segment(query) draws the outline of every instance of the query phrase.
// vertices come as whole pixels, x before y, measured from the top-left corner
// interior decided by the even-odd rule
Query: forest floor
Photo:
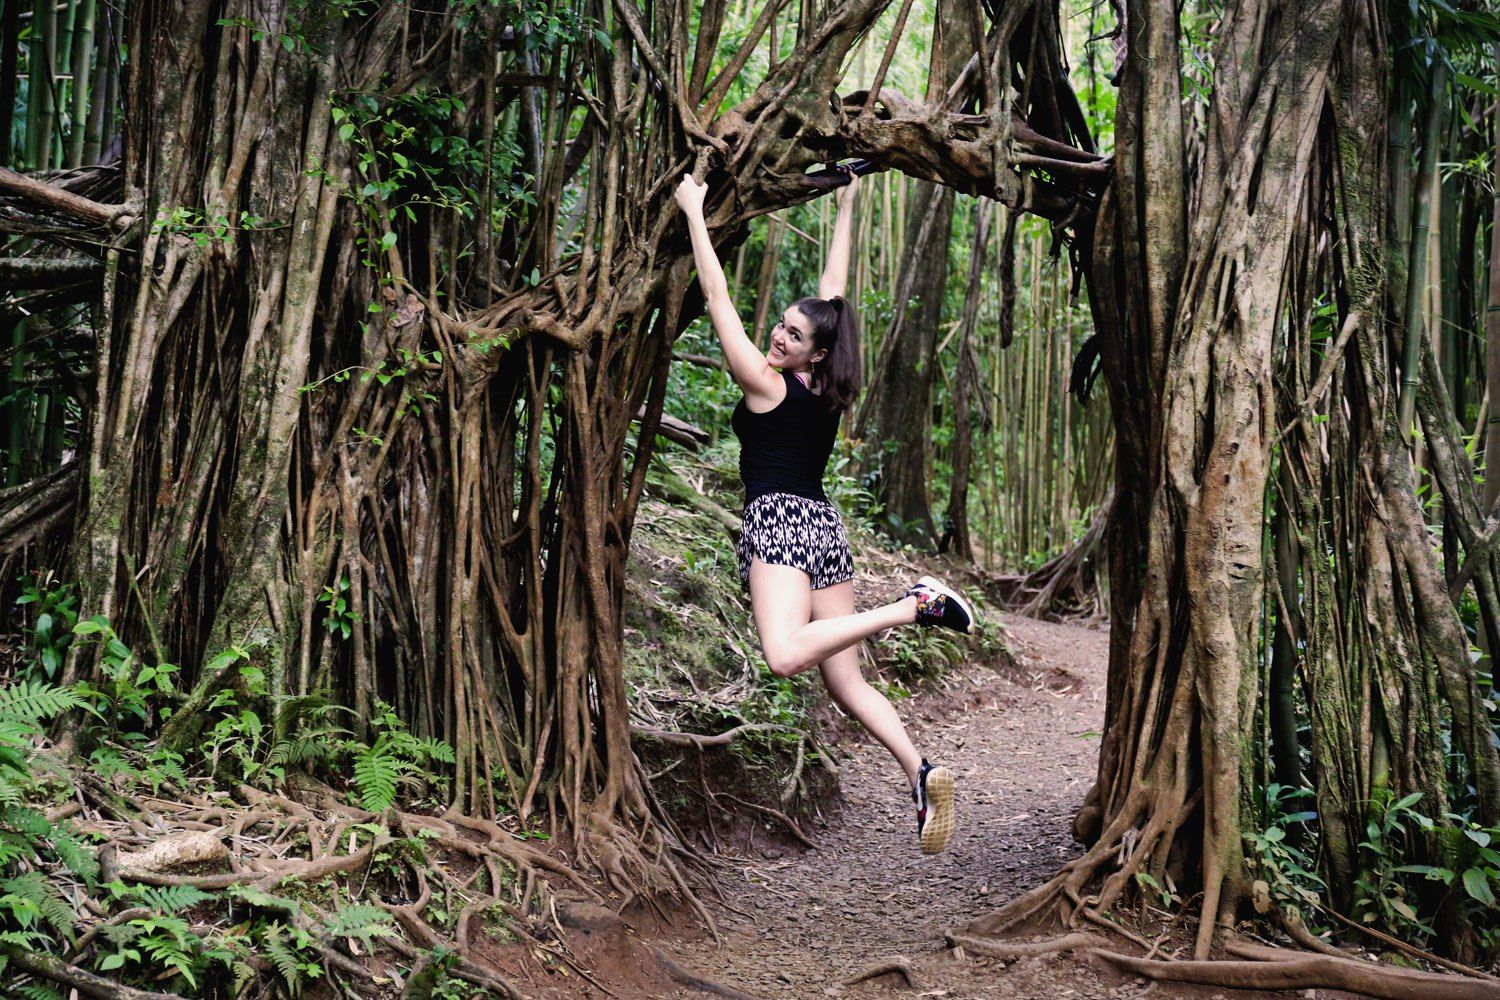
[[[738,865],[739,882],[724,881],[729,902],[715,911],[724,940],[717,946],[709,936],[662,941],[681,966],[758,997],[889,996],[1060,1000],[1064,998],[1346,996],[1332,991],[1275,994],[1157,985],[1096,968],[1074,955],[1048,955],[1007,964],[995,959],[954,954],[943,935],[1049,878],[1081,849],[1070,834],[1070,824],[1094,777],[1104,705],[1107,632],[1100,624],[1054,624],[1006,615],[1003,619],[1016,664],[1004,672],[978,666],[954,671],[899,706],[923,753],[953,769],[959,777],[959,829],[945,853],[925,858],[916,847],[913,813],[900,775],[885,750],[867,738],[839,741],[848,756],[841,768],[842,808],[807,831],[818,847],[766,847]],[[894,972],[848,987],[842,982],[882,961],[899,958],[910,962],[913,985]],[[702,996],[697,990],[679,989],[668,997]]]

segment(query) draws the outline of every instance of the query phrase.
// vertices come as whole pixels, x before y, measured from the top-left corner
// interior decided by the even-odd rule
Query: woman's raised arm
[[[858,175],[851,173],[848,184],[839,190],[837,197],[838,208],[832,239],[824,269],[819,285],[818,297],[826,299],[846,295],[847,279],[851,254],[853,211],[855,196],[861,179]]]
[[[782,377],[769,365],[765,356],[747,336],[740,318],[730,298],[727,281],[710,239],[703,213],[706,186],[686,174],[673,194],[687,219],[699,281],[703,291],[708,312],[726,358],[730,372],[747,396],[764,403],[776,403],[786,391]]]

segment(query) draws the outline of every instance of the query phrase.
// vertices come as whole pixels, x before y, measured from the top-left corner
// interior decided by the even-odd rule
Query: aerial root
[[[916,988],[918,985],[909,960],[904,956],[896,955],[873,964],[847,977],[839,983],[839,987],[847,987],[888,974],[896,973],[903,977],[908,987]]]
[[[710,931],[716,943],[722,939],[716,923],[698,895],[688,883],[682,869],[669,852],[676,846],[666,841],[664,828],[648,822],[639,834],[630,833],[609,817],[595,814],[590,816],[580,835],[580,853],[586,850],[609,883],[626,897],[626,905],[638,897],[652,903],[657,893],[664,892],[686,902]]]
[[[722,796],[741,805],[760,812],[779,821],[788,832],[803,845],[811,850],[817,847],[816,843],[809,838],[796,822],[783,812],[774,808],[747,801],[727,792],[711,793],[714,798]]]

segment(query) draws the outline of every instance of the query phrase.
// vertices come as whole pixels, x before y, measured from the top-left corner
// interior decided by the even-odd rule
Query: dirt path
[[[828,827],[808,831],[820,846],[811,852],[769,850],[745,867],[742,884],[727,884],[734,909],[718,908],[725,943],[677,942],[666,949],[693,970],[761,997],[878,996],[885,995],[1060,1000],[1068,998],[1253,996],[1236,991],[1167,988],[1103,973],[1069,955],[1030,959],[1006,966],[988,959],[956,960],[943,946],[944,933],[1045,880],[1081,849],[1070,835],[1071,818],[1093,780],[1103,708],[1108,633],[1101,627],[1049,624],[1006,615],[1003,620],[1018,654],[1018,671],[1010,678],[979,669],[949,678],[949,694],[927,695],[899,706],[922,752],[953,769],[959,777],[960,828],[946,853],[928,858],[917,851],[912,809],[900,773],[883,749],[869,741],[853,745],[842,774],[844,809]],[[893,955],[906,957],[917,975],[914,989],[894,974],[843,989],[843,979]],[[702,997],[703,993],[679,991],[671,996]]]

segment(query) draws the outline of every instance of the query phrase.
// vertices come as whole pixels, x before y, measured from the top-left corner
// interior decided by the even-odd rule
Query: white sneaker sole
[[[924,576],[919,579],[918,583],[944,595],[949,599],[955,602],[965,613],[969,620],[969,627],[963,630],[964,634],[972,634],[977,621],[977,617],[972,607],[960,595],[931,576]]]
[[[921,851],[925,854],[935,854],[944,850],[950,841],[956,826],[954,803],[955,775],[945,767],[936,767],[928,773],[926,783],[928,815],[920,836]]]

